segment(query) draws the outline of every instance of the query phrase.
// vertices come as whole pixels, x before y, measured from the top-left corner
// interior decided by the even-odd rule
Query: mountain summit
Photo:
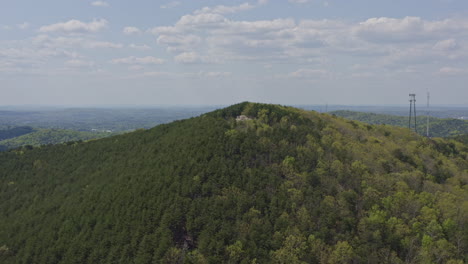
[[[344,263],[462,263],[468,259],[468,147],[458,142],[420,137],[406,129],[387,126],[374,126],[329,115],[281,106],[245,102],[193,118],[109,138],[28,149],[18,149],[0,154],[0,263]]]

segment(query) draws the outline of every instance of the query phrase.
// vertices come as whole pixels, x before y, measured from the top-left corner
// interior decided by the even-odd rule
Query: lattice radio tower
[[[426,127],[426,136],[429,137],[429,106],[430,94],[428,90],[427,92],[427,111],[426,116],[427,114]]]
[[[409,126],[408,127],[411,131],[411,124],[412,116],[414,113],[414,130],[417,134],[416,119],[416,100],[415,98],[416,94],[409,94],[410,100],[409,99],[410,103],[409,122]]]

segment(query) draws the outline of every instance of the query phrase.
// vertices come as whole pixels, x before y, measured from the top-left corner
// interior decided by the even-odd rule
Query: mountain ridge
[[[404,127],[408,127],[408,117],[384,114],[351,111],[345,110],[331,111],[330,114],[331,114],[350,119],[376,125],[383,124]],[[468,134],[468,121],[459,119],[449,118],[443,118],[429,117],[430,137],[450,137]],[[417,116],[417,131],[422,135],[426,135],[427,121],[427,116]]]
[[[467,146],[457,142],[421,137],[405,129],[376,126],[283,106],[245,102],[195,117],[158,126],[154,128],[87,142],[15,150],[0,154],[0,220],[0,259],[5,263],[314,263],[384,263],[381,256],[386,255],[385,262],[402,263],[407,260],[414,263],[466,261],[468,200]],[[235,121],[238,115],[247,115],[251,120]]]

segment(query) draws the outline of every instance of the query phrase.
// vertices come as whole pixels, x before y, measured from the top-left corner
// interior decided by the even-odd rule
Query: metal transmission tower
[[[429,104],[430,94],[428,90],[427,95],[427,113],[426,111],[427,119],[426,135],[428,138],[429,136]]]
[[[414,130],[417,134],[416,119],[416,100],[415,98],[416,94],[409,94],[410,100],[409,99],[410,103],[409,122],[409,128],[411,131],[411,124],[412,114],[414,114]]]

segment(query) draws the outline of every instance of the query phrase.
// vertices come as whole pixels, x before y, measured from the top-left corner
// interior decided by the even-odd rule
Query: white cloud
[[[165,61],[163,59],[150,56],[143,57],[139,57],[129,56],[131,57],[120,58],[111,60],[111,63],[116,64],[163,64]]]
[[[109,3],[108,3],[104,1],[95,1],[90,4],[93,6],[102,7],[106,7],[110,6]]]
[[[330,76],[330,73],[328,71],[321,69],[317,69],[301,68],[303,69],[299,69],[296,71],[292,72],[287,75],[288,78],[295,78],[308,79],[312,79],[328,77]]]
[[[89,48],[106,48],[119,49],[124,47],[124,45],[119,43],[116,43],[104,41],[87,41],[83,43],[83,46]]]
[[[129,45],[130,48],[138,50],[150,50],[151,48],[151,47],[145,44],[141,45],[133,44],[133,43]]]
[[[108,48],[119,49],[124,47],[123,44],[104,41],[97,41],[93,39],[84,38],[78,37],[59,37],[53,38],[46,35],[40,35],[32,39],[32,43],[45,47],[50,48],[68,49],[69,48],[78,47],[90,49],[101,48]]]
[[[61,54],[59,51],[48,49],[42,48],[38,49],[22,47],[15,48],[0,48],[0,57],[2,57],[2,60],[11,61],[30,61],[37,60],[35,61],[46,59],[54,56],[58,56]]]
[[[219,72],[213,71],[205,72],[207,71],[191,72],[182,72],[174,73],[176,72],[156,71],[152,71],[148,72],[144,72],[140,74],[136,74],[132,76],[129,77],[134,78],[151,77],[164,78],[174,78],[178,79],[182,78],[205,79],[215,79],[226,78],[232,76],[232,72]]]
[[[178,1],[174,1],[170,2],[166,4],[160,6],[161,9],[167,9],[174,8],[180,5],[181,3]]]
[[[206,78],[222,78],[229,77],[233,74],[230,72],[200,72],[197,74],[201,77]]]
[[[29,28],[30,24],[28,22],[24,22],[22,23],[17,25],[18,28],[24,30],[28,28]]]
[[[143,74],[135,76],[133,77],[176,77],[176,74],[174,73],[168,72],[154,71],[152,72],[144,72]]]
[[[433,48],[436,50],[443,50],[441,51],[453,50],[457,48],[458,46],[458,45],[455,39],[445,39],[447,40],[442,40],[436,43]]]
[[[168,51],[173,52],[182,51],[186,51],[194,49],[197,45],[201,43],[202,39],[201,37],[192,34],[190,35],[160,35],[157,39],[157,43],[161,45],[165,45],[168,47]]]
[[[304,4],[309,2],[309,0],[288,0],[288,2],[298,4]]]
[[[90,67],[94,66],[94,62],[90,61],[83,60],[77,59],[73,59],[65,62],[65,65],[71,67],[79,68]]]
[[[128,68],[129,70],[134,71],[139,71],[144,69],[144,67],[140,65],[130,65]]]
[[[359,22],[353,22],[337,20],[308,20],[280,19],[244,21],[228,18],[228,7],[221,6],[200,9],[192,14],[182,16],[173,24],[153,28],[147,31],[157,36],[157,44],[166,47],[168,52],[176,53],[174,60],[180,63],[195,63],[239,61],[251,61],[268,62],[308,63],[314,66],[319,66],[327,59],[332,64],[332,58],[341,57],[352,58],[357,63],[396,70],[405,66],[450,62],[450,60],[459,60],[464,57],[468,57],[468,49],[463,48],[468,41],[468,19],[425,20],[417,17],[395,18],[372,18]],[[305,75],[307,71],[298,71],[295,76]]]
[[[257,1],[258,5],[264,5],[268,4],[269,0],[259,0]]]
[[[69,59],[77,58],[80,56],[75,53],[66,52],[66,51],[58,49],[53,49],[42,47],[34,47],[28,46],[23,42],[15,43],[17,47],[0,47],[0,57],[2,58],[0,61],[0,71],[11,73],[36,73],[44,70],[49,62],[63,60],[64,58]]]
[[[174,57],[174,59],[177,63],[188,64],[200,62],[200,56],[195,52],[184,52]]]
[[[205,7],[201,9],[195,11],[194,14],[202,14],[206,13],[215,14],[230,14],[248,10],[255,8],[255,6],[248,3],[244,3],[237,6],[227,6],[221,5],[213,7]]]
[[[222,26],[227,20],[225,17],[219,14],[209,13],[199,13],[201,14],[191,15],[186,15],[182,16],[176,24],[176,26],[181,27],[185,27],[185,29],[195,28],[200,27],[212,27],[214,28]]]
[[[435,39],[468,30],[468,20],[461,20],[449,19],[434,21],[428,21],[418,17],[406,17],[401,19],[393,18],[381,17],[379,18],[371,18],[359,24],[353,29],[357,36],[367,41],[374,42],[381,42],[385,43],[394,42],[423,42],[429,39]]]
[[[468,74],[468,69],[452,67],[443,67],[439,69],[439,74],[444,75],[464,75]]]
[[[56,32],[71,33],[95,33],[107,27],[108,23],[107,20],[103,19],[94,20],[88,23],[73,19],[66,22],[62,22],[45,26],[42,26],[39,30],[39,32],[46,33]]]
[[[124,34],[129,35],[136,34],[140,34],[141,32],[141,30],[139,28],[131,26],[126,26],[128,27],[124,27],[122,31]]]

